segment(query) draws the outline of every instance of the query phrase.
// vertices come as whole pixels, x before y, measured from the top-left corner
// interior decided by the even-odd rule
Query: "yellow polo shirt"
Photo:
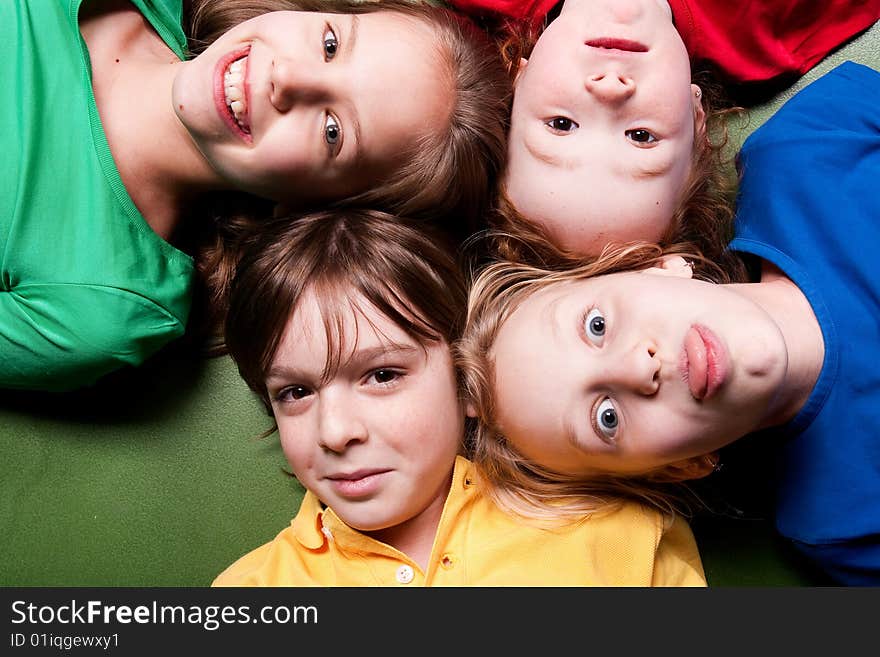
[[[215,579],[213,586],[658,586],[707,586],[695,539],[687,522],[677,517],[668,527],[659,513],[635,503],[627,503],[618,511],[593,517],[561,528],[547,529],[531,525],[501,511],[482,492],[474,480],[473,464],[459,456],[426,572],[403,553],[344,524],[330,508],[323,508],[318,498],[308,491],[293,522],[270,542],[243,556]]]

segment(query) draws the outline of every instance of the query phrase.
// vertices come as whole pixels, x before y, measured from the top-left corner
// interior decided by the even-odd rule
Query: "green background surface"
[[[257,437],[272,424],[264,409],[239,378],[229,358],[200,359],[189,356],[181,346],[168,349],[139,370],[121,372],[84,391],[67,395],[0,391],[0,586],[207,586],[217,574],[242,554],[273,538],[294,516],[303,493],[299,484],[285,473],[286,464],[276,436]],[[735,513],[703,514],[692,520],[710,586],[792,586],[828,584],[794,555],[761,514],[744,506]],[[880,29],[877,25],[821,63],[796,84],[732,125],[730,148],[735,148],[794,92],[844,60],[853,59],[880,69]],[[727,486],[749,487],[749,481],[731,479]]]

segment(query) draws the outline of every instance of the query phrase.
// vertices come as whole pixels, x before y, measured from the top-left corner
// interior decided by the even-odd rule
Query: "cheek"
[[[280,438],[282,450],[289,465],[297,474],[304,473],[311,469],[313,460],[313,451],[311,447],[313,441],[307,431],[297,422],[291,422],[289,418],[278,422],[278,431]]]
[[[311,170],[317,168],[304,151],[296,147],[294,140],[278,135],[274,135],[261,141],[260,148],[254,150],[250,159],[250,167],[255,171],[262,172],[263,176],[269,180],[280,181],[288,180],[293,176],[297,176],[298,180],[290,181],[299,183],[302,176],[311,175]]]
[[[401,399],[394,412],[386,414],[384,422],[389,428],[393,428],[394,434],[401,443],[406,442],[416,445],[418,450],[426,449],[436,452],[457,451],[463,434],[464,412],[457,396],[454,380],[443,378],[434,385],[423,386],[405,399]]]
[[[701,455],[722,447],[721,443],[727,442],[724,437],[731,432],[731,428],[717,409],[693,412],[678,408],[673,402],[662,405],[657,405],[642,415],[639,424],[644,435],[651,436],[651,447],[646,451],[669,462]]]
[[[423,395],[415,394],[398,398],[388,405],[377,405],[373,421],[379,426],[384,427],[389,441],[402,446],[420,444],[433,440],[439,433],[439,427],[443,420],[442,416],[443,410],[437,399]]]

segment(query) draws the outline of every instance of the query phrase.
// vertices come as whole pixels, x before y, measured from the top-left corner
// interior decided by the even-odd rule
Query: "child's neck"
[[[451,479],[446,482],[444,490],[435,495],[431,504],[416,516],[403,523],[381,530],[367,532],[371,537],[395,548],[417,563],[423,572],[427,572],[431,554],[445,504],[451,485]]]
[[[183,206],[205,181],[208,170],[198,151],[174,113],[171,101],[171,89],[176,68],[181,62],[136,9],[128,1],[84,2],[80,11],[80,29],[89,51],[94,95],[104,131],[123,184],[137,207],[154,231],[166,240],[174,233]]]
[[[762,260],[761,282],[734,286],[759,305],[769,314],[781,331],[786,345],[788,361],[785,379],[758,429],[782,424],[792,419],[807,401],[816,383],[824,361],[825,348],[821,328],[809,302],[799,287],[774,265]]]

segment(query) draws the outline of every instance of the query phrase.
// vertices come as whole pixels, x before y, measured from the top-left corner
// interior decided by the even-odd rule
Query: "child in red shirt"
[[[506,53],[517,71],[506,169],[501,184],[497,216],[492,221],[501,231],[500,254],[510,259],[573,262],[587,255],[598,255],[607,244],[643,239],[667,244],[683,241],[697,242],[712,259],[721,260],[733,217],[731,183],[722,156],[723,141],[714,138],[725,117],[714,82],[723,82],[728,98],[737,90],[771,91],[791,82],[835,48],[880,19],[880,0],[834,0],[824,4],[821,18],[803,2],[750,3],[696,2],[685,0],[539,0],[451,0],[454,6],[485,18],[510,18],[503,27],[522,22],[541,34],[522,43],[523,58]]]
[[[832,51],[868,28],[880,18],[880,2],[876,0],[825,0],[817,12],[817,3],[800,0],[777,0],[773,2],[732,2],[725,0],[668,0],[674,23],[694,63],[703,62],[711,64],[726,83],[749,83],[788,79],[802,75]],[[474,16],[489,16],[526,19],[537,25],[552,20],[563,3],[558,0],[448,0],[453,7]]]

